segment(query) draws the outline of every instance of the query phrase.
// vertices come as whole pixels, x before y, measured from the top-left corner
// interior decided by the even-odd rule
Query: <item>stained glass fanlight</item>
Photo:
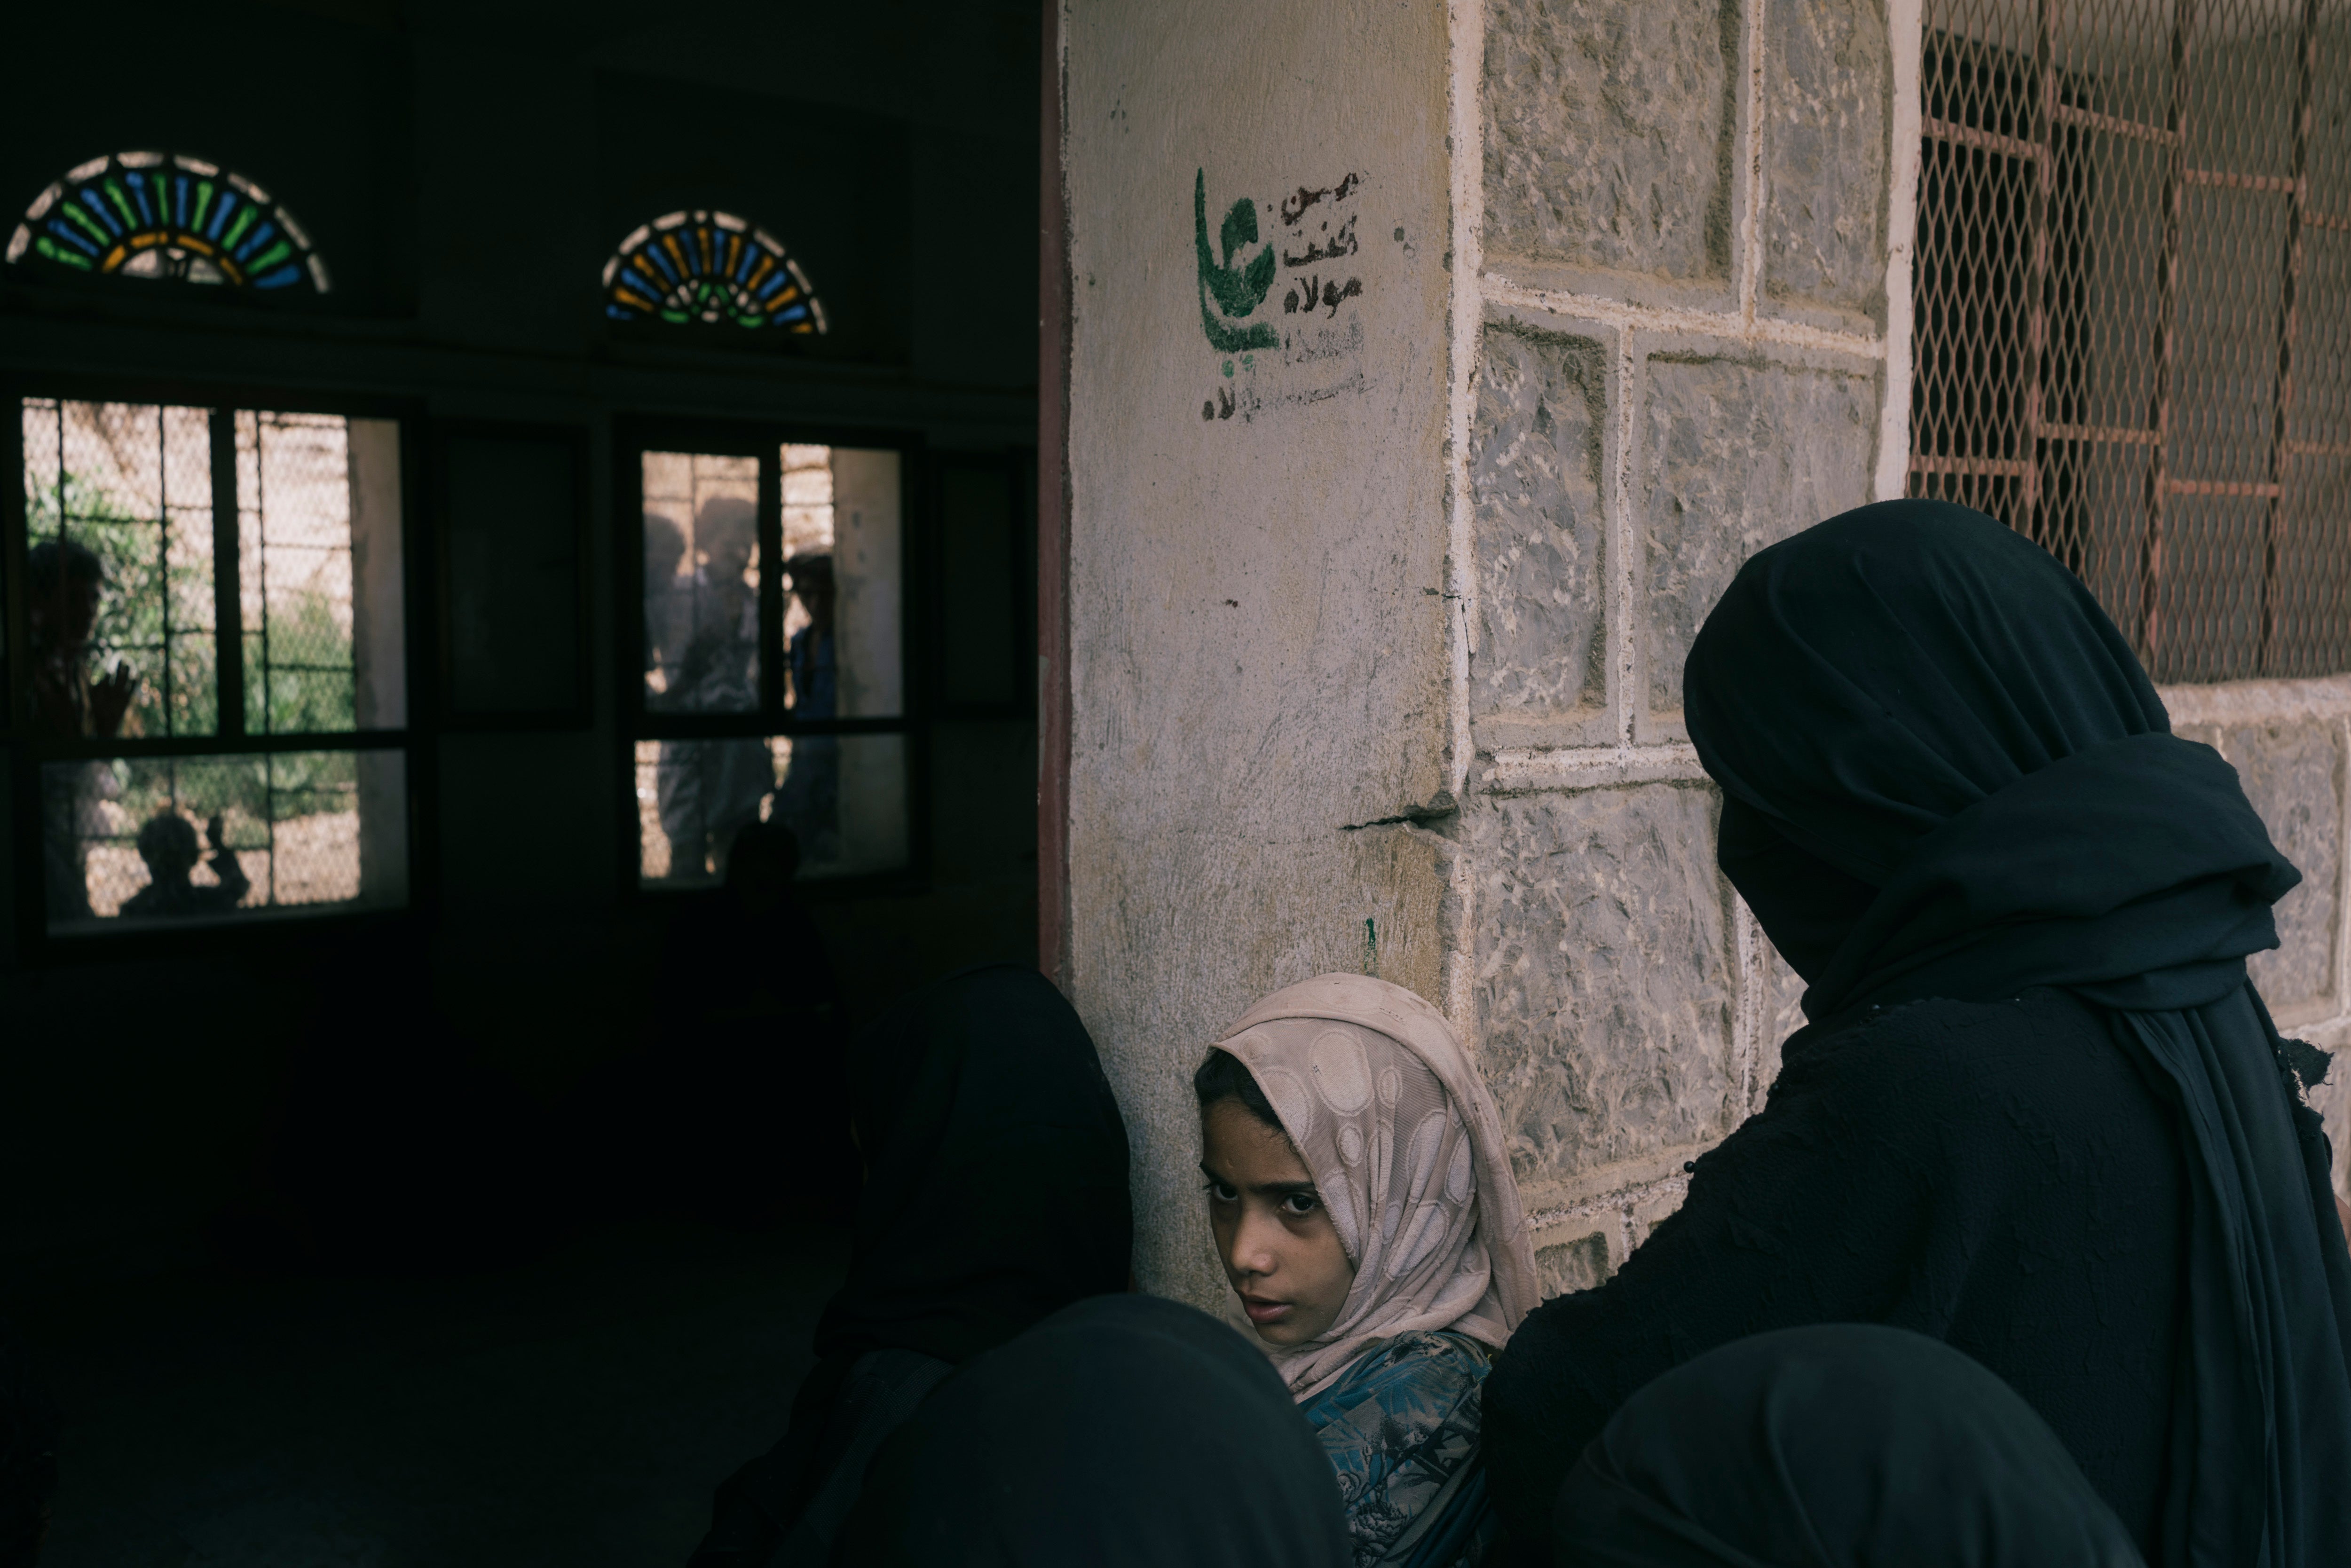
[[[738,216],[716,210],[674,211],[637,228],[623,240],[602,271],[607,316],[614,319],[734,325],[792,334],[823,333],[827,329],[825,314],[799,267],[773,235]]]
[[[33,202],[9,241],[5,261],[92,275],[113,274],[276,291],[329,291],[328,269],[292,215],[251,181],[193,156],[152,152],[127,152],[91,160],[53,183]]]

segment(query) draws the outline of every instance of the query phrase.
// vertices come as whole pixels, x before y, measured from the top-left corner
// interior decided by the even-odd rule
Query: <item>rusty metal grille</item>
[[[2088,583],[2160,680],[2198,682],[2351,670],[2351,0],[1926,0],[1908,494],[1950,499],[1983,510],[2041,542]]]

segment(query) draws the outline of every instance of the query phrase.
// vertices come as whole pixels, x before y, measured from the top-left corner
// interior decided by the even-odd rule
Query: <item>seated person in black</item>
[[[1355,1561],[1333,1472],[1306,1421],[1260,1349],[1210,1315],[1177,1302],[1133,1293],[1082,1301],[968,1363],[941,1386],[876,1454],[862,1495],[843,1528],[831,1562],[872,1568],[1345,1568]]]
[[[1705,622],[1684,668],[1687,724],[1700,761],[1723,790],[1719,862],[1809,990],[1766,1108],[1694,1163],[1687,1200],[1607,1283],[1540,1305],[1519,1328],[1484,1385],[1489,1485],[1510,1536],[1523,1547],[1549,1536],[1562,1479],[1620,1405],[1651,1379],[1725,1343],[1777,1328],[1844,1321],[1908,1328],[1959,1348],[2007,1383],[2045,1420],[2153,1564],[2351,1564],[2351,1262],[2332,1199],[2329,1149],[2243,961],[2278,942],[2271,906],[2299,881],[2217,752],[2178,737],[2137,658],[2083,584],[2038,546],[1985,516],[1937,501],[1865,507],[1765,549],[1747,562]]]
[[[235,854],[224,847],[222,817],[215,813],[207,823],[205,838],[213,852],[209,863],[217,880],[216,885],[196,885],[190,877],[200,858],[195,829],[184,816],[167,808],[144,824],[137,839],[137,848],[150,873],[150,884],[124,902],[120,913],[125,918],[172,918],[227,912],[238,906],[252,886]]]
[[[1560,1568],[1727,1568],[1762,1563],[1826,1568],[2145,1568],[2138,1552],[2044,1421],[1982,1365],[1927,1335],[1874,1325],[1830,1324],[1775,1331],[1721,1346],[1655,1379],[1622,1406],[1573,1469],[1555,1502],[1552,1561]]]
[[[30,1353],[5,1322],[0,1322],[0,1568],[34,1568],[47,1530],[58,1477],[57,1453],[62,1420],[55,1397],[34,1365]]]
[[[962,971],[918,994],[862,1030],[849,1051],[846,1112],[867,1176],[854,1219],[850,1275],[825,1310],[813,1339],[817,1363],[799,1387],[784,1439],[718,1488],[713,1525],[688,1568],[792,1568],[825,1563],[878,1447],[954,1368],[1085,1297],[1123,1291],[1129,1282],[1132,1228],[1125,1129],[1089,1034],[1060,991],[1033,968],[995,964]],[[777,1136],[794,1136],[789,1117],[778,1116]]]

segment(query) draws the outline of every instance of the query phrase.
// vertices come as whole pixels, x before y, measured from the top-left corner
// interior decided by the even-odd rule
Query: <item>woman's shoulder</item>
[[[2036,986],[2012,997],[1988,1000],[1964,1000],[1938,997],[1918,998],[1886,1005],[1855,1006],[1797,1031],[1790,1040],[1828,1046],[1892,1040],[1928,1043],[1993,1031],[2097,1029],[2098,1009],[2068,989]]]
[[[2035,1126],[2108,1125],[2129,1105],[2152,1117],[2157,1111],[2139,1073],[2111,1031],[2102,1010],[2068,991],[2043,987],[1992,1002],[1925,998],[1829,1019],[1796,1033],[1783,1046],[1783,1064],[1750,1143],[1770,1143],[1776,1134],[1805,1144],[1828,1128],[1879,1140],[1909,1128],[1940,1147],[1962,1145],[1986,1127],[2007,1135],[2019,1128],[2022,1111]]]
[[[1910,1096],[1930,1088],[1946,1064],[1970,1084],[2009,1070],[2045,1068],[2051,1046],[2071,1041],[2096,1054],[2112,1051],[2099,1010],[2065,989],[2039,988],[1991,1002],[1926,998],[1884,1007],[1861,1008],[1798,1030],[1783,1045],[1784,1071],[1792,1084],[1817,1079],[1845,1081],[1884,1079]]]

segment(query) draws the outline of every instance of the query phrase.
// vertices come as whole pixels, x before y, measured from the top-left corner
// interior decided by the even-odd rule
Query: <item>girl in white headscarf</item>
[[[1357,1568],[1381,1563],[1433,1568],[1478,1561],[1496,1532],[1479,1458],[1480,1388],[1490,1357],[1538,1299],[1532,1254],[1493,1102],[1441,1014],[1403,988],[1361,976],[1329,975],[1287,988],[1259,1002],[1227,1030],[1196,1075],[1211,1223],[1226,1274],[1262,1344],[1322,1438],[1346,1500]]]

